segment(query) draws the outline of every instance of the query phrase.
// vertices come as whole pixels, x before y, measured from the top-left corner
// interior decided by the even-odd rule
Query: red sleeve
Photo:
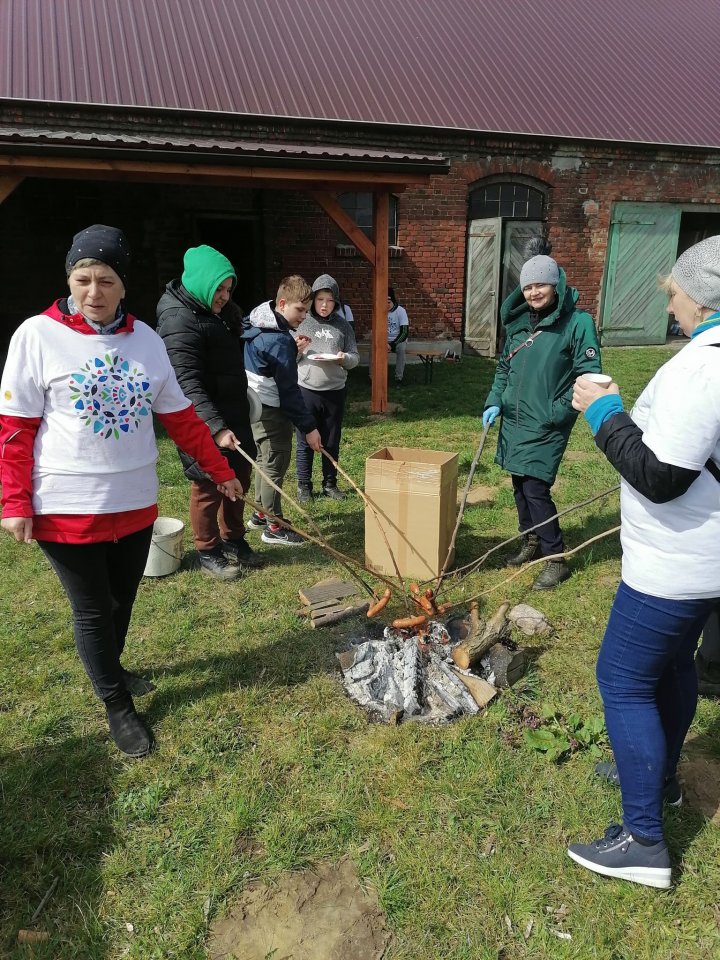
[[[3,517],[7,519],[19,517],[28,518],[33,517],[32,500],[32,488],[33,450],[34,440],[42,418],[29,418],[0,415],[0,481],[2,485],[2,494],[0,498]]]
[[[203,471],[208,474],[215,483],[221,483],[235,479],[236,475],[215,443],[205,422],[198,417],[192,404],[178,412],[157,415],[173,442],[196,460]]]

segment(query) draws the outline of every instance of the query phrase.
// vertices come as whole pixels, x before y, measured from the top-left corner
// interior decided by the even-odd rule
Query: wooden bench
[[[462,346],[459,339],[437,340],[417,340],[409,339],[406,343],[406,362],[411,363],[422,363],[424,367],[424,381],[426,385],[432,382],[433,367],[434,361],[443,359],[449,355],[454,355],[459,358],[462,353]],[[361,365],[369,365],[370,355],[370,343],[367,339],[357,343]],[[388,353],[389,364],[395,365],[395,354]]]

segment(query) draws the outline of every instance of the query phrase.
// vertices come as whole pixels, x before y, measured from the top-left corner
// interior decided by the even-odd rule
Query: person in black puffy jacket
[[[236,315],[242,315],[229,298],[237,278],[233,266],[223,254],[206,244],[186,250],[182,278],[169,282],[157,305],[157,331],[163,339],[182,391],[193,403],[200,418],[206,422],[216,442],[234,470],[245,492],[249,489],[251,465],[235,448],[238,443],[254,460],[256,453],[251,427],[240,325]],[[223,580],[234,580],[242,573],[242,567],[262,567],[263,561],[245,540],[244,501],[239,499],[233,502],[222,496],[192,458],[179,450],[185,474],[191,481],[190,516],[194,539],[203,572]]]

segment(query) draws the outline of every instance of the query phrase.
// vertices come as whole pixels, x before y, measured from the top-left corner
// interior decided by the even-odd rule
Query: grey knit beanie
[[[522,268],[520,275],[520,287],[522,289],[531,284],[549,284],[553,286],[557,286],[560,278],[558,265],[554,259],[545,255],[537,255],[526,261]]]
[[[316,279],[312,286],[312,291],[313,295],[322,290],[326,289],[331,291],[336,302],[339,303],[340,299],[339,286],[333,277],[327,274],[323,274]]]
[[[720,234],[708,238],[687,249],[678,259],[671,271],[671,276],[685,293],[699,305],[720,311]]]

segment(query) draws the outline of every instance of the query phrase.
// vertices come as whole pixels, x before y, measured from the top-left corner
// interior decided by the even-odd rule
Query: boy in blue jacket
[[[293,425],[302,433],[311,449],[320,453],[321,440],[314,417],[307,411],[298,383],[297,356],[311,344],[308,337],[293,335],[304,318],[312,297],[311,288],[301,276],[290,276],[281,281],[275,300],[264,303],[254,309],[246,320],[243,336],[248,385],[257,395],[262,405],[261,418],[251,426],[258,452],[257,465],[281,488],[291,460]],[[249,528],[262,530],[262,539],[264,543],[297,546],[305,542],[301,536],[267,519],[265,512],[282,518],[281,495],[257,472],[255,486],[255,500],[262,505],[263,513],[254,512],[248,524]]]

